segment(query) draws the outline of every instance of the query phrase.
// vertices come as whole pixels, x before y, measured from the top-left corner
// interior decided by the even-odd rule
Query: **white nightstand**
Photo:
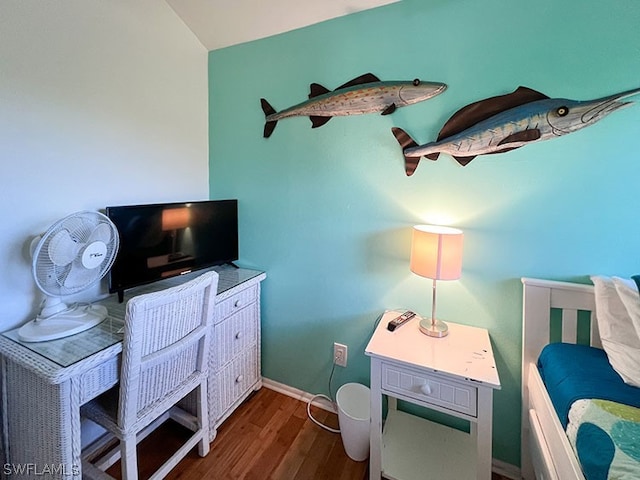
[[[395,480],[456,479],[491,480],[493,390],[501,387],[487,330],[448,322],[449,334],[443,338],[432,338],[421,333],[418,328],[419,316],[414,318],[393,332],[387,330],[388,322],[403,312],[391,311],[385,313],[365,350],[365,354],[371,357],[371,419],[370,442],[370,480],[379,480],[381,476]],[[396,410],[397,398],[470,421],[470,434]],[[382,395],[388,395],[389,409],[383,432]]]

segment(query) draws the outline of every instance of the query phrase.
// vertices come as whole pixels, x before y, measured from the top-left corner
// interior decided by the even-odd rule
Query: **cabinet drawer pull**
[[[243,304],[242,300],[240,299],[239,299],[235,301],[234,306],[234,307],[238,308],[242,306]]]
[[[240,331],[236,333],[235,338],[237,339],[241,339],[243,335],[244,334]]]
[[[242,382],[244,378],[243,375],[239,375],[236,379],[236,383],[240,383]]]
[[[420,389],[423,394],[428,396],[431,395],[432,391],[430,385],[427,383],[425,383],[420,386]]]

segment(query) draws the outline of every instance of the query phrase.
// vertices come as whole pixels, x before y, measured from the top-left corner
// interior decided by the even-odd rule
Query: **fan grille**
[[[116,227],[106,216],[98,212],[85,211],[70,215],[52,225],[38,242],[33,254],[33,273],[36,284],[44,293],[53,296],[64,296],[77,293],[90,287],[104,277],[111,267],[115,259],[119,245],[119,239]]]

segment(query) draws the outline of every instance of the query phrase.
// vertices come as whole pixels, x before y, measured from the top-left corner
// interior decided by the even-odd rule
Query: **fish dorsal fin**
[[[371,73],[366,73],[336,88],[335,90],[338,90],[364,84],[375,82],[379,82],[380,80],[378,77]]]
[[[312,128],[317,128],[322,126],[328,122],[333,117],[329,116],[311,116],[309,117],[312,123]]]
[[[438,140],[446,138],[461,132],[466,129],[503,111],[535,101],[550,98],[543,94],[527,87],[520,86],[513,93],[488,98],[470,104],[457,111],[445,124],[438,135]]]
[[[310,99],[330,92],[327,88],[321,85],[316,83],[312,83],[311,85],[310,83],[310,90],[309,97]]]

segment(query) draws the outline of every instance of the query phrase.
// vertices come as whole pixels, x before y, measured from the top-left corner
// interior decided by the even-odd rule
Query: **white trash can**
[[[355,461],[363,461],[367,459],[369,455],[370,423],[370,390],[367,386],[356,383],[348,383],[341,386],[338,390],[336,396],[336,402],[338,409],[338,417],[343,446],[348,456]]]

